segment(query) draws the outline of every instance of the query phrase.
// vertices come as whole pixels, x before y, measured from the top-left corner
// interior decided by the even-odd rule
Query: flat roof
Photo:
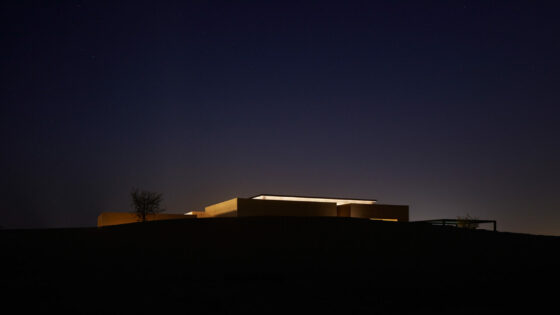
[[[268,194],[261,194],[252,197],[249,199],[266,200],[291,201],[319,202],[334,203],[338,205],[351,204],[372,204],[376,203],[376,199],[365,199],[347,198],[325,197],[299,196],[280,195]]]

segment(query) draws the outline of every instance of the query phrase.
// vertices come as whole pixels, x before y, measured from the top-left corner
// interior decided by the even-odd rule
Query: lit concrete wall
[[[205,207],[205,212],[208,217],[231,216],[237,216],[238,202],[238,198],[235,198]]]
[[[116,225],[132,223],[141,222],[135,213],[119,212],[103,212],[98,216],[98,220],[97,227]],[[146,215],[146,221],[168,220],[197,218],[193,215],[169,214],[156,214],[154,215]]]
[[[402,222],[409,222],[409,206],[403,205],[393,205],[375,204],[371,205],[353,204],[348,204],[346,205],[342,205],[337,207],[337,215],[343,217],[367,218],[384,219],[395,219]]]

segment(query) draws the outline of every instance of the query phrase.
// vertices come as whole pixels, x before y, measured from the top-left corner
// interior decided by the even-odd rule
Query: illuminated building
[[[175,214],[159,214],[147,216],[147,221],[184,219],[191,218],[234,217],[269,216],[329,217],[344,217],[361,218],[375,220],[409,222],[409,207],[405,205],[396,205],[378,204],[376,200],[368,199],[292,196],[262,194],[249,198],[235,198],[205,207],[205,211],[190,211],[183,215]],[[98,226],[116,225],[139,222],[138,217],[133,213],[105,212],[98,216]]]
[[[379,204],[374,200],[324,197],[287,196],[277,195],[259,195],[249,198],[235,198],[212,205],[206,207],[204,212],[188,212],[199,217],[236,217],[259,216],[307,216],[312,217],[317,216],[365,218],[375,220],[396,221],[409,222],[409,207],[405,205],[393,205]]]

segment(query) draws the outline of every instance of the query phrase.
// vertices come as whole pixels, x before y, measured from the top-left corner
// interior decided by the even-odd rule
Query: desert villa
[[[313,217],[317,216],[361,218],[375,220],[409,222],[409,207],[405,205],[395,205],[379,204],[373,199],[362,199],[319,197],[291,196],[262,194],[249,198],[235,198],[205,207],[205,211],[194,211],[188,212],[183,215],[177,214],[157,214],[148,216],[146,220],[163,220],[197,218],[228,217],[271,216],[302,216]],[[98,216],[98,226],[114,225],[137,222],[136,214],[130,213],[104,212]]]

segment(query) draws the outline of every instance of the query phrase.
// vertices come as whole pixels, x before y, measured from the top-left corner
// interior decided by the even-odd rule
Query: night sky
[[[248,197],[262,193],[365,198],[376,198],[380,203],[409,204],[411,220],[453,218],[469,214],[480,219],[496,219],[501,231],[560,235],[560,10],[559,6],[532,1],[372,1],[354,2],[224,1],[102,3],[97,1],[3,2],[1,9],[1,180],[0,226],[5,228],[94,226],[101,211],[131,211],[129,193],[133,187],[162,192],[168,213],[181,213],[235,197]]]

